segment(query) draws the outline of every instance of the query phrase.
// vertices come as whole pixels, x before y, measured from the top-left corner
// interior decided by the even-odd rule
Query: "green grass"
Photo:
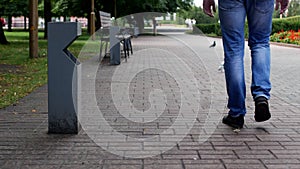
[[[7,106],[18,102],[19,99],[27,95],[37,88],[47,83],[47,40],[42,39],[43,33],[39,31],[39,58],[33,59],[29,59],[29,33],[24,31],[16,31],[14,32],[5,32],[6,37],[10,44],[8,45],[0,45],[0,108],[3,108]],[[80,37],[68,48],[76,57],[78,55],[82,47],[86,41],[90,37],[86,34],[82,34],[84,35]]]

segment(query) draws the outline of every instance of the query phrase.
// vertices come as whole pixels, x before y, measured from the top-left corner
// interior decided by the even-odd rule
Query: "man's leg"
[[[225,57],[224,62],[225,76],[226,80],[226,84],[228,96],[228,105],[229,111],[228,115],[223,118],[223,123],[235,128],[242,128],[244,123],[244,117],[246,113],[245,100],[246,93],[244,75],[244,30],[246,11],[244,5],[244,0],[219,0],[219,15],[221,24],[223,43]]]
[[[252,64],[252,77],[251,90],[253,98],[255,101],[255,121],[263,121],[268,120],[271,116],[269,112],[268,101],[270,97],[271,84],[270,79],[270,51],[269,38],[271,33],[272,21],[272,16],[274,4],[274,0],[255,1],[251,0],[247,0],[247,11],[249,30],[249,46],[251,50]]]
[[[245,21],[246,13],[243,0],[219,0],[219,14],[221,25],[225,58],[224,68],[225,70],[226,83],[227,91],[229,98],[228,103],[229,113],[232,117],[236,117],[241,115],[244,116],[246,112],[245,103],[245,99],[246,93],[244,75],[244,25]]]

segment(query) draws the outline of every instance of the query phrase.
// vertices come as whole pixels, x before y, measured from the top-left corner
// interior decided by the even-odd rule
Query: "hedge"
[[[298,31],[300,28],[300,15],[298,16],[291,17],[280,19],[273,19],[272,26],[272,34],[282,31],[282,30],[287,31],[291,30]],[[193,33],[200,34],[211,34],[213,33],[217,35],[217,36],[221,36],[222,35],[220,25],[219,23],[214,23],[216,24],[198,24],[194,27],[193,31],[194,29]],[[248,30],[247,25],[246,23],[245,30],[245,37],[248,37]]]
[[[198,34],[209,34],[213,33],[217,35],[217,36],[221,36],[222,35],[221,32],[220,24],[196,24],[198,25],[194,26],[193,31],[193,33]]]
[[[282,30],[287,31],[291,30],[298,31],[300,28],[300,21],[292,20],[274,20],[272,24],[272,34],[280,32]]]

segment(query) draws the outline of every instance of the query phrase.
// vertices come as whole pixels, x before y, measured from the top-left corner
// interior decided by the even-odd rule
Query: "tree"
[[[165,13],[167,12],[172,13],[176,12],[180,9],[189,9],[193,3],[193,0],[146,0],[142,1],[138,0],[129,0],[131,1],[125,0],[118,0],[117,3],[117,7],[118,15],[117,17],[125,16],[131,14],[145,12],[158,12]],[[104,0],[103,0],[101,1],[106,1]],[[123,7],[126,6],[126,8]],[[108,11],[106,12],[111,12],[109,11]]]
[[[57,0],[54,5],[53,9],[50,11],[56,16],[64,16],[64,17],[66,21],[66,16],[69,16],[70,12],[70,6],[69,2],[71,1],[63,0]]]
[[[138,0],[129,0],[131,1],[125,0],[118,0],[117,3],[117,9],[118,13],[117,17],[127,16],[128,15],[132,14],[148,12],[152,12],[167,13],[167,12],[172,13],[176,12],[180,9],[189,9],[193,3],[193,0],[146,0],[142,1]],[[144,15],[136,15],[135,19],[141,31],[144,27],[144,17],[148,17]],[[108,11],[106,12],[110,12],[112,11]],[[105,4],[104,7],[105,9]]]
[[[47,39],[48,23],[51,22],[52,16],[59,17],[63,15],[66,21],[66,16],[69,16],[69,10],[70,8],[69,1],[65,0],[42,0],[40,4],[39,5],[39,15],[43,17],[45,22],[44,25],[45,25],[44,32],[44,39]]]
[[[185,19],[189,18],[193,18],[195,19],[197,24],[205,24],[214,23],[218,22],[219,18],[218,17],[218,13],[217,15],[216,13],[214,18],[208,16],[204,13],[202,8],[200,7],[193,6],[190,10],[180,10],[179,13],[180,16]]]
[[[8,25],[8,31],[12,31],[11,26],[11,17],[16,16],[27,16],[28,14],[28,1],[20,0],[0,0],[0,17],[6,16],[8,19],[7,23]],[[0,33],[0,37],[1,41],[0,43],[3,44],[3,43],[6,44],[8,43],[5,36],[2,26],[1,24]]]
[[[0,23],[0,44],[7,44],[9,43],[6,38],[4,32],[3,27],[3,23]],[[0,19],[2,16],[6,16],[5,15],[6,8],[4,4],[5,4],[9,2],[6,0],[0,0]]]
[[[115,18],[117,18],[131,14],[139,13],[144,12],[159,12],[164,13],[168,12],[171,13],[176,12],[180,9],[189,9],[193,3],[193,0],[143,0],[145,1],[137,0],[109,0],[111,1],[105,0],[95,0],[95,12],[97,17],[99,10],[111,13]],[[91,0],[52,0],[53,7],[52,12],[53,16],[72,16],[83,17],[88,18],[88,23],[90,23],[91,4]],[[138,22],[143,26],[143,18],[137,18]]]
[[[300,14],[300,0],[291,0],[290,4],[289,5],[288,12],[288,16],[295,16]]]
[[[4,20],[3,17],[2,19],[0,15],[0,44],[9,44],[9,43],[6,38],[3,30],[3,27],[5,23],[4,24]]]
[[[5,16],[7,16],[8,20],[8,31],[12,31],[11,26],[11,18],[15,16],[28,16],[28,1],[20,0],[0,0],[0,15]]]
[[[143,0],[145,1],[137,0],[109,0],[111,1],[103,0],[95,0],[95,10],[96,16],[100,10],[111,13],[115,18],[125,16],[131,14],[145,12],[160,12],[164,13],[168,12],[172,13],[177,11],[180,8],[189,9],[194,0]],[[88,18],[88,22],[90,23],[91,0],[56,0],[53,6],[52,13],[57,16],[72,16],[83,17]],[[143,20],[139,18],[140,22]],[[126,8],[123,7],[126,6]]]

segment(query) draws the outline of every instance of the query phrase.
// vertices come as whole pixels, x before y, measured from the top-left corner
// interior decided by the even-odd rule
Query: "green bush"
[[[280,19],[273,19],[272,28],[272,34],[282,31],[282,30],[287,31],[291,30],[298,31],[300,28],[300,16],[293,16],[295,17],[291,17]],[[199,29],[194,29],[193,33],[214,34],[217,34],[215,35],[220,36],[222,35],[221,31],[220,24],[216,23],[217,24],[197,24],[195,27]],[[249,37],[248,36],[248,26],[246,22],[245,27],[245,38]],[[201,31],[198,30],[200,29]]]
[[[194,27],[193,32],[193,33],[200,34],[198,33],[209,34],[217,34],[215,35],[220,36],[222,35],[221,32],[220,24],[216,23],[217,24],[198,24]]]
[[[272,34],[277,33],[283,30],[286,31],[292,30],[297,31],[300,29],[300,21],[294,20],[289,20],[283,19],[281,20],[274,20],[272,24]]]
[[[196,26],[196,30],[194,27],[193,32],[193,33],[197,34],[201,33],[200,34],[204,33],[202,34],[214,34],[218,36],[222,36],[222,33],[221,28],[219,23],[214,23],[216,24],[197,24]],[[248,35],[248,29],[246,25],[245,27],[245,37],[249,36]]]
[[[162,20],[157,22],[160,24],[177,24],[176,21],[170,20]]]
[[[286,21],[295,21],[296,23],[296,21],[300,22],[300,15],[296,15],[298,16],[294,16],[280,19],[281,18],[273,18],[273,21],[288,20]]]

